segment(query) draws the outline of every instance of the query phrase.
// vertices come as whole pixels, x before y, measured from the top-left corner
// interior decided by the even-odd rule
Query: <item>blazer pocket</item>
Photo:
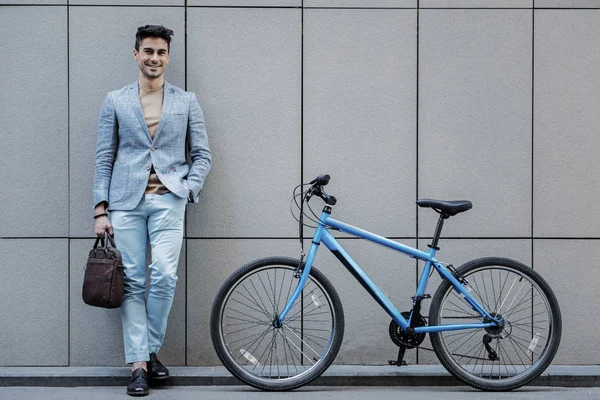
[[[113,175],[111,179],[111,184],[109,190],[109,204],[124,198],[127,192],[128,184],[129,171],[119,172],[115,174],[113,170]]]
[[[187,108],[182,105],[174,105],[171,111],[171,114],[174,115],[187,115],[188,113],[188,112]]]
[[[127,189],[125,185],[120,185],[113,188],[112,185],[109,192],[109,204],[111,204],[124,198],[126,193]]]

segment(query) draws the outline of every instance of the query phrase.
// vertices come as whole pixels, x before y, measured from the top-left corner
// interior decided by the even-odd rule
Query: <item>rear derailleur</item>
[[[483,343],[488,353],[488,357],[490,361],[495,361],[499,360],[499,358],[496,352],[490,345],[492,341],[492,337],[490,335],[486,334],[483,337]]]

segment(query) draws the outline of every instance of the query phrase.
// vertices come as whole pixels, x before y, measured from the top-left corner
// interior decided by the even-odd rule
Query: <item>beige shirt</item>
[[[147,90],[140,87],[140,101],[144,117],[152,139],[154,139],[161,115],[163,102],[164,86],[162,86],[158,89],[154,90]],[[154,165],[152,167],[147,187],[144,193],[157,194],[164,194],[170,192],[160,181],[154,169]]]

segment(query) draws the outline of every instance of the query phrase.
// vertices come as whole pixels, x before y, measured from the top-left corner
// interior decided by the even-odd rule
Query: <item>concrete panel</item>
[[[80,240],[71,240],[70,291],[70,366],[120,366],[125,364],[121,318],[119,309],[110,310],[88,306],[81,298],[81,291],[85,267],[89,251],[94,243],[92,239]],[[186,289],[185,248],[182,248],[178,269],[178,281],[164,342],[160,352],[160,360],[167,365],[185,365],[185,297]]]
[[[107,92],[121,88],[135,81],[138,76],[138,68],[133,56],[136,28],[148,24],[162,24],[175,32],[171,46],[170,64],[165,75],[169,82],[183,88],[185,84],[184,15],[184,8],[130,7],[70,7],[70,97],[69,101],[70,113],[70,167],[71,197],[71,236],[94,236],[92,215],[94,206],[92,194],[98,119],[101,107]]]
[[[214,163],[201,197],[200,206],[188,209],[188,235],[198,237],[296,236],[298,231],[289,214],[289,205],[293,188],[300,183],[301,91],[301,11],[297,9],[276,9],[194,8],[188,10],[188,41],[194,45],[188,46],[188,84],[197,94],[205,113]]]
[[[592,260],[597,260],[600,255],[600,240],[534,240],[534,261],[536,270],[545,278],[556,295],[561,309],[563,326],[561,344],[553,363],[561,365],[576,364],[598,364],[598,357],[591,349],[600,347],[600,338],[597,333],[600,326],[597,320],[597,310],[595,298],[600,277],[600,271]],[[586,256],[583,263],[574,262],[572,255],[580,252],[585,248]]]
[[[187,305],[187,327],[188,339],[187,346],[188,365],[221,365],[213,348],[210,333],[209,319],[214,299],[221,286],[232,273],[244,264],[256,259],[269,256],[283,256],[299,258],[300,254],[300,246],[298,240],[265,240],[243,239],[234,240],[230,239],[187,239],[188,264]]]
[[[226,7],[250,7],[254,6],[259,7],[302,7],[302,0],[188,0],[188,6],[203,6]]]
[[[304,0],[303,5],[304,8],[315,7],[338,8],[416,8],[418,3],[417,0]]]
[[[532,10],[424,10],[420,13],[419,98],[419,197],[449,200],[467,199],[474,203],[473,210],[452,218],[444,230],[445,236],[531,236],[531,87],[532,81],[531,50]],[[432,233],[437,216],[433,211],[422,209],[419,213],[419,235]]]
[[[91,5],[114,6],[185,6],[185,0],[70,0],[69,3],[71,5]],[[172,29],[173,29],[170,25],[164,25]]]
[[[0,14],[0,32],[5,42],[2,47],[5,57],[2,68],[2,80],[0,84],[0,102],[2,109],[0,116],[0,143],[0,157],[3,165],[0,171],[0,180],[5,188],[0,194],[0,236],[11,237],[29,236],[42,237],[68,236],[68,230],[68,105],[66,7],[8,7],[2,7]]]
[[[308,181],[321,173],[329,173],[332,179],[327,191],[339,199],[334,217],[387,236],[411,236],[415,234],[416,128],[416,10],[304,10],[304,80],[304,180]]]
[[[442,238],[439,243],[440,251],[436,256],[439,261],[452,264],[457,268],[467,262],[478,258],[487,257],[503,257],[513,259],[532,267],[532,243],[530,239],[446,239]],[[434,353],[423,349],[419,349],[419,364],[440,364]],[[429,280],[426,293],[430,294],[433,298],[441,281],[439,274],[434,273]],[[431,300],[427,300],[422,303],[422,316],[428,316]],[[431,244],[431,240],[419,239],[419,247],[423,250],[427,250],[427,244]],[[428,334],[421,347],[432,349]],[[423,263],[419,261],[419,276],[422,270]]]
[[[600,145],[600,139],[595,129],[600,123],[600,116],[597,111],[600,104],[600,80],[597,67],[600,56],[599,26],[600,10],[540,10],[535,13],[535,60],[534,151],[534,236],[553,237],[587,237],[600,235],[600,216],[590,210],[590,200],[597,197],[600,184],[600,160],[597,156],[597,149]]]
[[[535,8],[600,8],[600,0],[535,0]]]
[[[68,366],[68,269],[66,260],[68,259],[68,241],[64,239],[0,239],[0,257],[3,261],[2,274],[2,306],[0,310],[0,366]]]
[[[420,0],[419,7],[422,8],[527,8],[531,8],[533,5],[533,0]]]

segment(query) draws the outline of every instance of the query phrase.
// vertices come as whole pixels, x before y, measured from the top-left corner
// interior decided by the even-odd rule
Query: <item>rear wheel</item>
[[[224,366],[235,376],[247,384],[263,390],[290,390],[306,384],[320,376],[334,360],[342,341],[344,326],[344,320],[341,302],[335,290],[326,277],[312,267],[306,285],[287,315],[281,327],[276,327],[275,319],[280,314],[299,281],[298,260],[284,257],[272,257],[257,260],[245,265],[231,275],[216,296],[211,313],[211,334],[214,347]]]
[[[460,267],[457,272],[468,281],[468,289],[473,297],[495,318],[501,318],[503,323],[498,327],[430,333],[432,345],[439,359],[450,373],[467,384],[483,390],[510,390],[529,383],[545,370],[555,355],[560,342],[562,325],[559,305],[550,287],[540,275],[532,269],[514,260],[499,258],[485,258],[472,261]],[[431,303],[429,319],[429,325],[468,324],[489,321],[479,316],[449,282],[444,280],[438,289]]]

